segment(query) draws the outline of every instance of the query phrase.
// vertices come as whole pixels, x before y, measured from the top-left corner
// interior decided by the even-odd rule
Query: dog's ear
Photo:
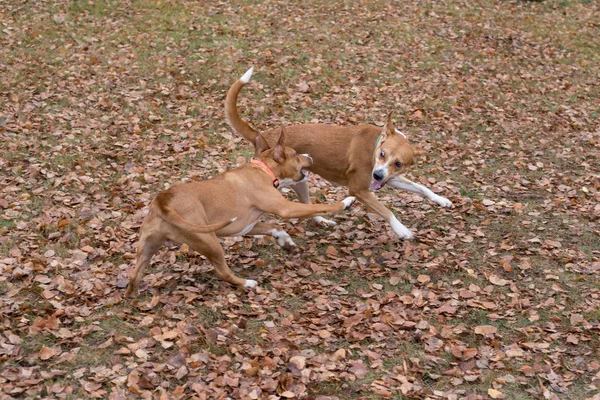
[[[259,132],[256,137],[255,144],[255,155],[257,156],[259,155],[270,148],[267,142],[264,138]]]
[[[394,132],[394,128],[392,120],[392,112],[390,112],[387,117],[386,122],[382,130],[382,141],[386,139],[389,136],[387,135],[391,136]]]
[[[285,148],[284,150],[285,137],[284,132],[282,126],[280,136],[277,144],[274,149],[273,158],[276,162],[280,164],[284,162],[285,160]]]
[[[428,152],[428,151],[422,148],[417,146],[413,146],[413,155],[416,157],[423,156],[429,153]]]

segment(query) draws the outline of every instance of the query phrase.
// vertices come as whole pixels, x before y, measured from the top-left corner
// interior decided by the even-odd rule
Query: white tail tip
[[[240,79],[241,82],[245,84],[249,82],[251,78],[253,71],[253,67],[251,67]]]

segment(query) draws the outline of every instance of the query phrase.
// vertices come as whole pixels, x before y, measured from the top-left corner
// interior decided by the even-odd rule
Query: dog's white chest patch
[[[251,224],[247,226],[241,231],[239,233],[232,235],[235,236],[242,236],[246,234],[253,229],[256,224],[258,223],[258,218],[256,221]]]

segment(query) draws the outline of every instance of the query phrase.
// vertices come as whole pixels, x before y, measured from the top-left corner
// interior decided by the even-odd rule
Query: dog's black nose
[[[383,173],[382,172],[378,170],[378,171],[373,172],[373,178],[378,181],[382,181],[384,177]]]

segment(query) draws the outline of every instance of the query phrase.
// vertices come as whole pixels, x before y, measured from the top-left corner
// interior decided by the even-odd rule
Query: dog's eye
[[[403,164],[401,163],[403,162],[397,161],[395,164],[395,165],[397,168],[401,168]]]
[[[294,156],[298,156],[298,153],[296,152],[295,151]]]
[[[380,156],[382,158],[384,158],[385,155],[384,151],[381,151]]]

